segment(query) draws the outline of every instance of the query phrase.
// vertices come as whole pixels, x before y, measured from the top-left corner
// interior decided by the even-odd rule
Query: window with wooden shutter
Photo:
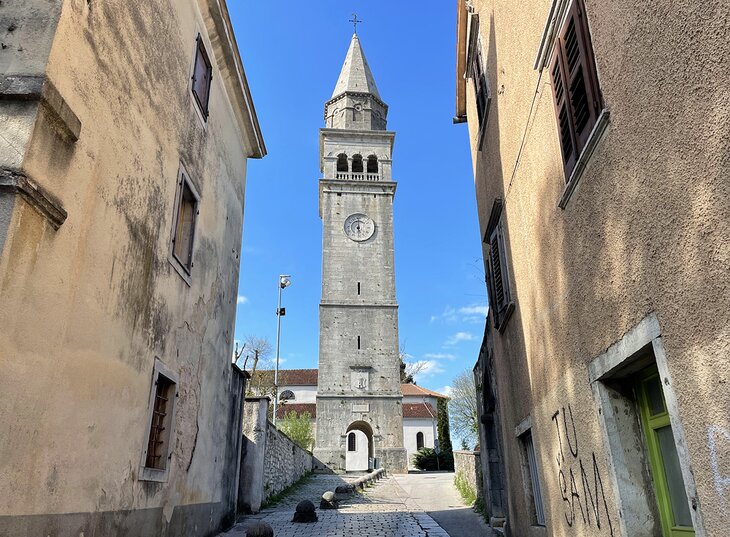
[[[504,236],[504,227],[502,211],[502,201],[498,198],[494,204],[487,228],[485,241],[488,245],[487,268],[489,301],[495,327],[501,329],[508,318],[514,306],[512,300],[509,279],[509,271],[507,261],[507,254]]]
[[[553,86],[554,101],[558,123],[558,131],[566,178],[569,178],[596,122],[603,107],[603,103],[598,83],[595,62],[583,0],[573,0],[564,24],[556,41],[550,70]]]
[[[160,360],[156,358],[153,373],[148,408],[147,432],[139,470],[139,480],[163,482],[168,478],[174,440],[175,418],[178,382],[178,378],[176,374],[165,366]]]
[[[486,67],[486,63],[483,56],[482,45],[479,36],[479,19],[478,15],[473,15],[471,21],[469,51],[469,61],[468,74],[472,79],[474,87],[480,136],[484,129],[488,113],[490,101],[490,97]]]
[[[199,197],[195,188],[187,174],[181,166],[178,176],[178,182],[175,203],[175,213],[171,243],[171,260],[186,281],[190,282],[189,278],[193,265],[193,251],[199,205]]]
[[[207,119],[209,112],[208,106],[212,79],[212,66],[205,48],[203,41],[202,36],[198,34],[197,41],[195,61],[192,79],[192,91],[198,106],[204,118]]]

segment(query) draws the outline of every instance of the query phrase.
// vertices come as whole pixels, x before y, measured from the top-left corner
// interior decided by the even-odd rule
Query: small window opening
[[[169,434],[171,423],[171,416],[175,393],[175,384],[169,379],[159,374],[156,382],[153,412],[150,428],[145,466],[152,469],[165,470],[168,458]]]
[[[212,67],[201,36],[202,35],[198,35],[197,40],[195,63],[192,79],[192,91],[198,106],[206,120],[209,114],[209,109],[208,107],[212,77]]]
[[[361,293],[361,282],[357,282],[357,291],[358,297]]]
[[[374,173],[372,174],[378,173],[378,163],[377,156],[375,155],[369,155],[367,161],[367,173]]]
[[[356,436],[354,432],[350,432],[348,435],[348,452],[352,452],[356,451]]]
[[[338,155],[337,160],[337,172],[347,172],[348,170],[348,164],[347,155],[343,153]]]
[[[352,172],[355,173],[362,173],[363,171],[363,160],[361,155],[354,155],[352,161]]]
[[[198,200],[189,183],[184,173],[181,173],[179,181],[178,196],[178,207],[175,224],[175,229],[172,240],[173,244],[173,255],[189,274],[192,267],[193,247],[195,228],[198,210]]]
[[[416,442],[418,451],[419,450],[423,448],[424,448],[424,436],[422,432],[418,432],[416,436]]]
[[[360,350],[361,348],[361,337],[359,336],[357,336],[357,349]]]

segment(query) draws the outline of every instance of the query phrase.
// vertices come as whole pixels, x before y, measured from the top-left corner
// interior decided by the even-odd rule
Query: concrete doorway
[[[347,472],[361,471],[365,471],[369,469],[373,455],[373,434],[372,429],[369,424],[363,421],[355,421],[347,429],[345,450],[346,448],[346,463],[345,468]]]

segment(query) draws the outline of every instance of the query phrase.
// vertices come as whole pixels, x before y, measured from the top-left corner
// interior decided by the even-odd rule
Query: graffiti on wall
[[[710,454],[710,463],[712,471],[714,485],[717,493],[723,499],[722,506],[725,511],[727,504],[726,492],[730,489],[730,475],[725,474],[721,468],[720,457],[720,453],[725,453],[730,446],[730,431],[716,425],[708,426],[708,447]]]
[[[607,529],[609,535],[614,536],[612,523],[604,491],[603,478],[597,465],[595,452],[581,453],[571,407],[556,410],[551,419],[555,425],[558,443],[558,451],[556,457],[559,487],[563,503],[565,520],[570,529],[581,523],[587,526]]]

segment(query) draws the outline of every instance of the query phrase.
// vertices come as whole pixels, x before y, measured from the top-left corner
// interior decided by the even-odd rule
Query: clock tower
[[[319,183],[319,210],[323,225],[322,293],[320,307],[319,372],[316,411],[316,436],[314,454],[319,468],[338,472],[366,470],[374,464],[395,472],[407,472],[406,452],[404,448],[397,306],[395,294],[393,220],[392,208],[396,185],[391,176],[392,152],[395,133],[386,129],[387,106],[381,99],[358,37],[354,34],[331,99],[325,105],[325,128],[320,130],[320,165],[323,176]]]

